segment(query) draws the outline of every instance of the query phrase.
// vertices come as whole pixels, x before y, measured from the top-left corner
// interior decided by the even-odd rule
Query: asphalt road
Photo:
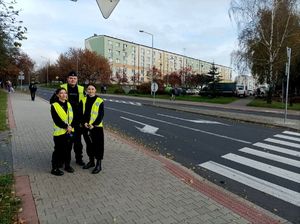
[[[259,125],[239,122],[172,110],[143,105],[141,101],[118,99],[118,97],[110,97],[102,96],[105,100],[105,125],[118,131],[145,145],[157,150],[162,154],[178,162],[220,186],[251,201],[280,216],[294,223],[300,223],[299,211],[300,201],[300,176],[299,172],[300,162],[300,135],[277,128],[270,128]],[[44,93],[44,98],[49,98],[49,94]]]

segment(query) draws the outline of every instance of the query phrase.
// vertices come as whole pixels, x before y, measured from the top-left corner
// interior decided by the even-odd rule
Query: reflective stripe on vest
[[[99,97],[98,96],[92,106],[91,111],[89,124],[92,124],[96,119],[98,115],[99,108],[101,104],[104,101]],[[84,97],[82,101],[83,105],[83,115],[85,111],[85,108],[87,97]],[[97,127],[103,127],[103,122],[102,122],[98,125],[95,126]]]
[[[56,112],[62,121],[66,123],[67,124],[71,124],[73,120],[73,111],[70,103],[68,102],[67,101],[68,110],[67,114],[65,111],[59,103],[56,102],[52,104]],[[68,130],[58,127],[54,122],[53,125],[54,123],[53,128],[54,126],[53,136],[59,136],[65,134],[67,131]],[[74,128],[73,127],[72,132],[74,132]]]
[[[77,85],[79,96],[79,102],[85,97],[84,94],[84,87],[80,85]],[[65,84],[63,84],[59,87],[65,88],[68,92],[68,85],[66,82]]]

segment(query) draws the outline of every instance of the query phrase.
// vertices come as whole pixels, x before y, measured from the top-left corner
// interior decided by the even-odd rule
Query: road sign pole
[[[286,123],[287,115],[287,107],[288,99],[289,83],[289,76],[290,66],[291,52],[291,48],[287,47],[287,52],[288,62],[286,68],[287,81],[286,90],[285,108],[285,112],[284,123]]]

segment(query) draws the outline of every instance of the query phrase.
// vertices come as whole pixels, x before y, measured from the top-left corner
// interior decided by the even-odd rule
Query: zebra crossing
[[[138,106],[142,106],[142,104],[138,102],[134,102],[130,101],[119,100],[111,99],[103,98],[104,101],[112,102],[117,103],[130,104],[131,105]]]
[[[300,206],[300,159],[300,133],[288,131],[284,131],[281,133],[265,139],[261,142],[254,143],[249,147],[240,148],[237,153],[231,153],[221,156],[221,162],[210,161],[199,164],[199,166],[213,172],[257,190],[297,206]],[[271,177],[266,180],[245,172],[245,168],[241,171],[241,166],[251,168],[266,175],[271,175],[282,180],[290,181],[295,187],[280,186],[281,181],[274,183],[270,182]],[[226,164],[221,163],[225,160]]]

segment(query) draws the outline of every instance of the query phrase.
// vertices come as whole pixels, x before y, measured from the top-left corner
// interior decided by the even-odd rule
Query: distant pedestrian
[[[177,91],[176,87],[173,87],[171,91],[171,99],[169,99],[175,101],[177,92],[176,89]]]
[[[86,147],[87,154],[89,158],[89,162],[82,168],[84,169],[88,169],[92,167],[95,167],[92,172],[92,174],[98,174],[102,169],[101,163],[102,163],[104,151],[104,137],[103,126],[104,106],[103,99],[102,99],[96,95],[96,86],[92,84],[88,84],[86,91],[88,96],[84,97],[80,104],[80,109],[82,118],[81,119],[81,125],[83,128],[83,136],[85,140],[87,146]],[[96,158],[96,164],[94,163]]]
[[[54,151],[52,155],[52,167],[51,174],[58,176],[60,176],[65,173],[59,169],[64,165],[64,169],[66,172],[73,173],[74,169],[70,166],[73,137],[74,130],[73,125],[73,112],[71,104],[67,100],[67,92],[65,88],[60,88],[55,91],[57,96],[58,100],[51,105],[51,113],[54,124],[53,123],[54,129],[53,133],[54,145]]]
[[[14,89],[10,80],[6,81],[6,86],[7,90],[9,93],[14,92]]]
[[[31,84],[30,82],[29,88],[31,96],[32,101],[36,100],[35,99],[35,95],[37,90],[37,87],[35,83],[33,81]]]

